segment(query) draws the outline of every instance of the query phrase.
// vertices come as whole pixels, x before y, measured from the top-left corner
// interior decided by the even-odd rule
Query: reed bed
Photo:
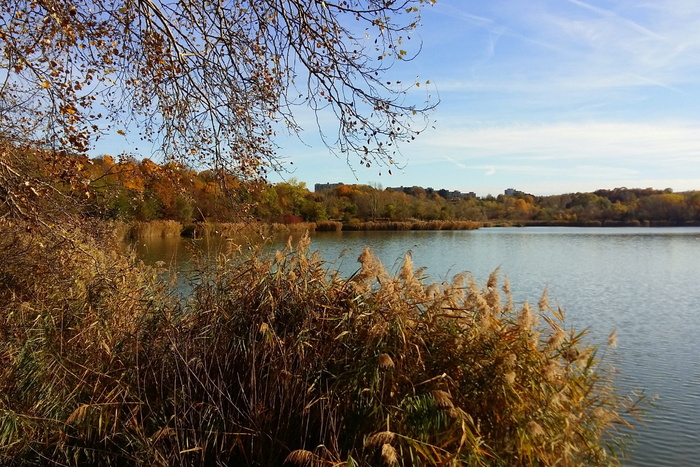
[[[129,240],[152,238],[176,237],[180,236],[184,228],[182,224],[173,220],[154,220],[149,222],[137,221],[129,223],[122,238]]]
[[[562,312],[550,306],[545,293],[537,305],[515,305],[508,283],[496,271],[482,287],[464,273],[445,283],[432,283],[418,273],[407,255],[399,272],[391,276],[367,248],[359,258],[358,272],[348,279],[328,270],[319,256],[310,252],[308,235],[272,257],[226,258],[201,273],[190,298],[174,300],[167,284],[157,281],[158,271],[142,266],[87,229],[53,234],[0,223],[0,260],[3,264],[0,292],[0,465],[234,465],[403,466],[468,465],[524,466],[545,465],[619,465],[619,428],[628,424],[622,413],[638,411],[634,403],[613,390],[610,370],[599,360],[600,350],[585,343],[585,333],[565,329]]]
[[[483,223],[472,221],[446,221],[438,220],[426,221],[414,220],[412,221],[379,221],[351,222],[343,226],[343,230],[368,231],[397,231],[420,230],[474,230],[483,226]]]
[[[329,220],[325,221],[315,221],[315,231],[340,231],[344,228],[342,222],[336,221],[332,221]]]
[[[213,235],[220,235],[224,237],[236,237],[242,235],[251,235],[261,237],[268,237],[281,234],[303,233],[308,231],[313,232],[316,228],[316,223],[310,222],[302,222],[289,224],[279,223],[245,222],[226,223],[220,222],[204,222],[194,225],[193,236],[198,237]]]

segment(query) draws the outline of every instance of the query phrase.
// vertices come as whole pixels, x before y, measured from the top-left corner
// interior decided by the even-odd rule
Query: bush
[[[544,295],[536,310],[514,306],[507,282],[499,287],[496,272],[481,289],[468,274],[457,275],[451,284],[431,284],[417,274],[408,255],[400,272],[392,278],[367,249],[360,257],[361,268],[350,278],[341,278],[309,251],[309,237],[271,258],[223,259],[215,268],[201,271],[193,294],[176,301],[153,270],[115,252],[108,241],[92,238],[79,229],[61,235],[21,234],[23,226],[4,226],[0,244],[0,261],[7,265],[2,274],[2,368],[0,372],[0,463],[139,465],[481,465],[601,465],[618,463],[617,428],[626,425],[620,414],[628,408],[626,399],[615,393],[594,348],[583,343],[584,333],[564,332],[561,312],[550,307]]]

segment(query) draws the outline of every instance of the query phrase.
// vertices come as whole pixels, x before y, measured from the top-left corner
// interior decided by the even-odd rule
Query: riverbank
[[[353,222],[346,224],[336,221],[328,221],[287,223],[238,222],[232,223],[209,222],[185,225],[173,220],[156,220],[147,222],[134,222],[130,223],[116,222],[112,224],[116,237],[125,240],[182,236],[192,238],[199,238],[211,235],[230,237],[241,235],[252,235],[266,237],[277,235],[311,232],[346,231],[397,231],[420,230],[473,230],[484,226],[483,223],[471,221],[407,221],[403,222],[383,221]]]
[[[219,235],[225,237],[233,237],[241,235],[250,235],[264,237],[312,232],[369,231],[426,231],[473,230],[486,227],[607,227],[614,228],[637,227],[699,227],[700,222],[688,222],[680,225],[666,221],[640,222],[635,220],[627,222],[611,221],[511,221],[507,220],[482,222],[476,221],[421,221],[417,220],[407,221],[354,221],[347,223],[336,221],[285,223],[244,222],[225,223],[221,222],[208,222],[185,225],[174,220],[156,220],[147,222],[112,222],[112,227],[117,238],[128,241],[138,239],[174,237],[181,236],[192,238],[200,238],[212,235]]]
[[[700,227],[700,222],[696,221],[692,221],[680,223],[675,222],[658,220],[652,221],[647,220],[643,221],[634,220],[626,221],[620,221],[608,220],[602,221],[596,220],[582,221],[566,220],[544,221],[522,220],[523,221],[503,220],[501,221],[495,220],[482,223],[482,227],[609,227],[613,228],[636,227]]]

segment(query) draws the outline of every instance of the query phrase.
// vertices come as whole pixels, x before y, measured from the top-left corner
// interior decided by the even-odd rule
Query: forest
[[[535,196],[518,191],[510,195],[445,199],[435,189],[414,187],[401,191],[357,184],[346,184],[318,192],[309,191],[305,184],[294,179],[274,184],[261,181],[244,181],[230,175],[226,177],[223,190],[220,176],[210,170],[197,172],[181,164],[172,163],[159,165],[148,159],[115,161],[111,156],[90,159],[82,158],[80,164],[84,178],[84,193],[89,193],[90,199],[85,208],[87,215],[125,221],[175,220],[185,225],[195,222],[228,222],[245,220],[272,223],[339,221],[347,228],[359,227],[363,222],[452,221],[474,221],[486,225],[647,226],[669,226],[700,225],[700,191],[674,193],[671,189],[629,188],[602,189],[591,193],[571,193],[547,196]]]

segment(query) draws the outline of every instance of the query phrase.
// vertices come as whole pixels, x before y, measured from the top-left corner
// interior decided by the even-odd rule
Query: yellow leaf
[[[48,88],[50,87],[50,83],[46,80],[41,83],[41,84],[43,88]]]

